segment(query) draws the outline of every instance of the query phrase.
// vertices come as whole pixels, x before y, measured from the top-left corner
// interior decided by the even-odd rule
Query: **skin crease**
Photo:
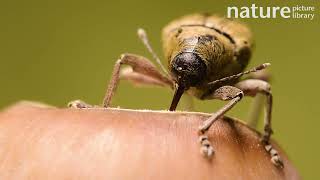
[[[279,151],[284,163],[284,169],[277,168],[270,162],[270,158],[259,140],[259,134],[240,121],[225,117],[216,122],[210,130],[208,134],[215,148],[215,154],[211,160],[207,160],[200,155],[199,151],[197,128],[209,115],[202,113],[196,113],[139,110],[109,109],[100,108],[86,109],[61,109],[40,104],[25,102],[21,102],[5,109],[0,112],[0,179],[148,179],[247,179],[299,179],[299,175],[283,151]],[[275,147],[280,148],[272,142]]]

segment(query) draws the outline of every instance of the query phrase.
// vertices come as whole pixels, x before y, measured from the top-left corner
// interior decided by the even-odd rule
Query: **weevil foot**
[[[200,151],[200,152],[203,156],[207,158],[211,158],[214,153],[214,151],[213,147],[208,139],[208,136],[204,135],[201,135],[199,138],[199,142],[201,146]]]
[[[84,101],[79,100],[76,100],[72,101],[68,103],[68,107],[73,108],[79,109],[88,108],[92,108],[93,106],[84,102]]]
[[[265,147],[266,151],[270,154],[271,158],[271,162],[276,166],[282,168],[284,167],[283,161],[282,161],[280,156],[277,151],[277,150],[274,149],[271,144],[266,144]]]

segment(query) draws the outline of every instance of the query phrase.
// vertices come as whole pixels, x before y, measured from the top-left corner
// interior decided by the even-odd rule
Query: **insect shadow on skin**
[[[153,50],[148,40],[146,32],[142,29],[138,29],[138,35],[159,66],[161,71],[147,58],[133,54],[124,54],[116,61],[103,103],[104,108],[110,107],[111,100],[118,85],[120,78],[128,80],[138,84],[164,86],[169,87],[174,90],[174,95],[169,110],[174,111],[178,104],[182,95],[186,93],[202,100],[218,99],[229,102],[216,112],[199,127],[199,141],[201,146],[200,150],[203,155],[208,158],[212,157],[214,153],[214,149],[206,133],[215,121],[217,120],[233,107],[245,96],[255,96],[259,93],[266,95],[266,108],[264,124],[264,133],[261,140],[265,145],[266,151],[270,154],[272,163],[278,167],[283,167],[283,163],[278,153],[269,142],[272,133],[271,124],[272,98],[271,87],[268,82],[255,78],[251,78],[244,80],[239,80],[243,75],[248,74],[262,70],[269,66],[269,63],[265,63],[244,72],[250,58],[253,45],[252,35],[250,29],[245,25],[235,21],[214,15],[204,14],[192,14],[173,21],[163,28],[162,34],[162,38],[165,57],[168,61],[168,72],[161,62],[159,58]],[[83,108],[94,107],[79,100],[70,103],[69,107]],[[129,65],[126,69],[121,70],[122,65]]]

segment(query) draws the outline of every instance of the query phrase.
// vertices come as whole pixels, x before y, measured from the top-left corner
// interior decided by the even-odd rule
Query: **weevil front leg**
[[[255,79],[249,79],[240,82],[236,84],[236,88],[237,87],[243,91],[245,95],[254,96],[258,95],[257,94],[257,93],[261,93],[265,95],[266,97],[266,105],[264,123],[264,133],[261,140],[265,145],[265,147],[266,151],[270,154],[272,163],[276,165],[276,166],[283,167],[283,163],[278,153],[272,146],[269,142],[271,134],[273,133],[271,125],[272,106],[273,100],[273,99],[271,91],[271,87],[269,83],[261,80]]]
[[[201,145],[201,150],[200,150],[203,155],[209,158],[213,155],[214,150],[209,140],[207,135],[205,135],[205,134],[213,124],[216,121],[234,106],[241,100],[243,96],[243,92],[239,89],[235,87],[231,86],[223,86],[214,91],[213,93],[208,95],[209,96],[204,97],[204,99],[218,99],[226,101],[230,101],[227,104],[216,112],[210,117],[206,120],[204,122],[199,128],[199,132],[200,138],[199,136],[199,141]]]
[[[165,76],[161,74],[155,66],[147,59],[141,56],[133,54],[124,54],[115,62],[113,73],[109,84],[105,96],[103,104],[104,107],[109,107],[112,97],[115,91],[120,80],[121,79],[127,80],[132,82],[138,85],[153,85],[165,87],[169,87],[173,88],[173,84],[172,80]],[[86,103],[80,100],[76,100],[68,103],[68,107],[81,109],[84,108],[89,108],[98,107]],[[121,69],[122,65],[129,65],[130,67],[125,68]]]
[[[115,63],[111,79],[107,88],[107,90],[104,98],[103,105],[106,108],[110,106],[111,100],[118,85],[120,78],[120,70],[123,64],[124,65],[129,65],[132,69],[132,71],[123,72],[123,75],[126,79],[134,81],[137,83],[147,84],[160,85],[172,87],[174,85],[173,84],[172,80],[165,76],[161,74],[158,70],[155,65],[154,65],[147,59],[141,56],[140,56],[133,54],[123,54]]]
[[[85,103],[87,102],[85,102],[81,100],[75,100],[73,101],[72,101],[68,103],[68,107],[72,108],[81,109],[88,108],[92,108],[95,106]]]

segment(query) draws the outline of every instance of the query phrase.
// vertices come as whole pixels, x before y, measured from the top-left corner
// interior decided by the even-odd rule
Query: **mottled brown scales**
[[[199,98],[200,98],[205,94],[208,89],[207,87],[203,87],[207,83],[231,75],[242,72],[247,65],[251,54],[251,48],[253,44],[251,31],[245,25],[233,20],[227,19],[215,15],[197,14],[182,17],[169,23],[162,31],[162,38],[164,53],[169,65],[170,66],[176,55],[182,52],[192,52],[198,54],[208,67],[206,79],[204,80],[202,84],[195,88],[190,88],[189,93]],[[234,80],[231,82],[226,82],[223,84],[232,84],[236,82]]]
[[[103,105],[106,109],[110,106],[111,100],[121,78],[132,82],[138,84],[162,86],[167,86],[174,90],[174,94],[169,109],[171,111],[175,111],[182,95],[186,92],[193,96],[203,100],[217,99],[219,100],[228,101],[228,103],[218,110],[199,127],[199,135],[200,151],[205,157],[210,158],[214,155],[215,150],[206,133],[215,122],[237,104],[245,96],[255,96],[259,93],[264,94],[266,98],[264,128],[264,132],[261,140],[265,145],[266,150],[271,157],[271,162],[278,167],[283,167],[282,161],[276,150],[270,145],[269,140],[272,133],[271,122],[272,107],[273,97],[271,91],[271,87],[269,83],[257,78],[253,78],[240,81],[241,76],[262,70],[269,66],[269,63],[265,63],[250,69],[251,70],[244,71],[249,61],[253,44],[252,35],[248,27],[236,21],[209,14],[193,14],[173,21],[164,27],[162,35],[163,46],[165,57],[168,62],[168,70],[164,67],[159,58],[153,50],[148,40],[146,32],[142,29],[138,29],[138,35],[161,69],[161,71],[148,59],[138,55],[128,53],[124,54],[116,61],[111,79],[104,100]],[[70,107],[85,108],[93,107],[81,101],[75,101],[70,104]],[[258,119],[256,114],[250,122],[255,123]],[[123,70],[123,65],[129,66]]]

